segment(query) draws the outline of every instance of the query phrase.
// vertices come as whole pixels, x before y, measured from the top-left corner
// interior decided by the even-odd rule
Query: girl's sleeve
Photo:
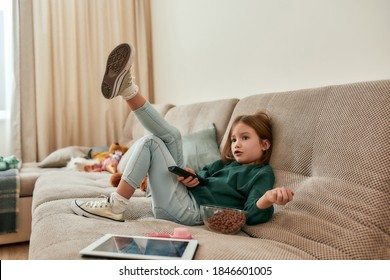
[[[254,176],[250,192],[249,192],[247,200],[244,206],[244,210],[247,211],[247,224],[252,225],[267,222],[272,216],[274,212],[274,207],[272,206],[266,209],[259,209],[256,205],[257,200],[265,194],[268,190],[272,189],[274,184],[275,180],[274,174],[272,170],[269,166],[264,166],[266,167],[261,170]]]

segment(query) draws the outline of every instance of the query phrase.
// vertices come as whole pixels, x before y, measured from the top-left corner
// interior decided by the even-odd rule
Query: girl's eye
[[[236,142],[236,139],[231,139],[232,144],[233,143]]]
[[[249,138],[249,136],[243,136],[243,140],[248,140]]]

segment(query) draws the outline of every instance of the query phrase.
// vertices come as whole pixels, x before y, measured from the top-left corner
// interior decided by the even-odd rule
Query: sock
[[[112,211],[115,213],[120,213],[124,212],[129,202],[129,199],[127,199],[116,192],[113,192],[110,197],[110,201],[112,206]]]
[[[135,84],[133,83],[121,93],[122,98],[125,100],[129,100],[136,96],[139,90],[138,86]]]

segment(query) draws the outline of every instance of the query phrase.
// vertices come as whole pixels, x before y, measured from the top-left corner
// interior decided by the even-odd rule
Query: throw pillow
[[[38,164],[39,167],[44,168],[52,168],[65,167],[69,161],[72,157],[85,157],[89,151],[91,147],[77,146],[71,146],[63,148],[62,148],[55,151],[50,154],[42,161]]]
[[[218,147],[216,135],[216,129],[214,123],[207,128],[207,129],[184,136],[183,137],[183,143],[184,165],[186,167],[192,168],[195,172],[199,172],[205,165],[213,162],[221,158],[220,152]]]

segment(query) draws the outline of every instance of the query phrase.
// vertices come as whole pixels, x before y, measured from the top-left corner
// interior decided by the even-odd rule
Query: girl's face
[[[255,164],[262,156],[265,150],[269,149],[270,145],[269,140],[264,140],[259,138],[255,130],[251,127],[239,121],[232,130],[231,139],[231,150],[234,157],[236,161],[244,165]]]

